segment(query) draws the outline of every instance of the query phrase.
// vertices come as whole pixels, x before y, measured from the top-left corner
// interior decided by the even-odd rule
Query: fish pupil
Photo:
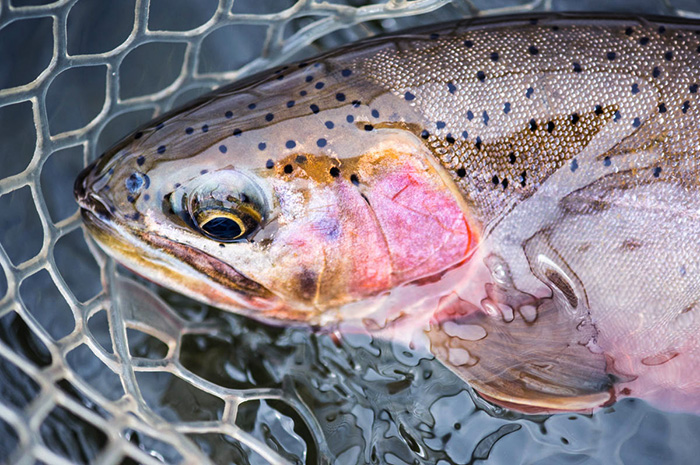
[[[224,217],[216,217],[201,226],[202,230],[212,237],[221,240],[232,240],[237,238],[243,233],[238,223],[230,218]]]

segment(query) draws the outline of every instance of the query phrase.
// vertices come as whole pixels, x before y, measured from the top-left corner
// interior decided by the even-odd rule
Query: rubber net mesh
[[[71,185],[79,169],[136,126],[185,101],[246,74],[380,32],[472,15],[579,8],[581,2],[402,0],[373,1],[261,0],[123,0],[116,2],[15,0],[0,2],[0,460],[9,463],[413,463],[464,462],[487,458],[494,442],[523,426],[483,415],[488,431],[464,435],[457,450],[449,437],[460,438],[458,421],[437,440],[439,426],[432,420],[421,423],[410,419],[445,416],[455,404],[471,415],[481,414],[462,387],[450,388],[414,354],[389,347],[394,359],[378,363],[374,343],[358,340],[342,358],[332,337],[317,339],[309,331],[262,327],[149,286],[108,260],[83,236]],[[700,10],[693,1],[675,3],[635,2],[635,10],[698,17]],[[402,396],[417,376],[427,385],[424,404],[406,401]],[[358,399],[370,398],[387,408],[375,411],[352,399],[353,388]],[[357,371],[364,364],[374,368]]]

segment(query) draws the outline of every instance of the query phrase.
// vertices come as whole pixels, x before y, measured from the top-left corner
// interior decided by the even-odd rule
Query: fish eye
[[[222,205],[219,207],[210,207],[194,212],[193,219],[199,230],[205,235],[212,239],[222,242],[230,242],[247,238],[251,233],[257,229],[261,221],[261,217],[259,213],[249,206],[243,205],[237,205],[236,209]]]
[[[245,240],[261,228],[266,216],[266,201],[261,188],[249,175],[235,171],[226,171],[212,174],[203,178],[197,178],[175,190],[168,199],[173,213],[177,215],[194,230],[208,238],[220,242],[235,242]]]

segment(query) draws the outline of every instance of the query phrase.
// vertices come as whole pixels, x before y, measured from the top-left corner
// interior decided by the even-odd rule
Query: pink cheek
[[[468,221],[454,195],[441,181],[416,170],[412,165],[406,164],[386,174],[375,182],[371,189],[367,194],[388,244],[394,276],[397,282],[402,282],[433,274],[464,259],[476,244],[475,234],[470,230]]]

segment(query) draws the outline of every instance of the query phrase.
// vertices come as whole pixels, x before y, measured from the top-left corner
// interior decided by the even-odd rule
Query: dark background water
[[[167,305],[142,299],[135,302],[111,288],[121,307],[114,313],[102,298],[103,288],[115,285],[113,267],[98,265],[80,229],[72,194],[72,180],[83,165],[131,130],[152,118],[156,112],[182,103],[230,79],[231,73],[265,53],[283,60],[298,59],[370,35],[507,7],[581,11],[600,10],[671,15],[683,8],[700,14],[696,0],[658,1],[491,1],[457,2],[418,16],[377,19],[323,35],[310,45],[280,54],[277,45],[264,46],[269,24],[251,17],[185,40],[181,32],[202,26],[216,13],[217,1],[150,0],[149,29],[168,31],[148,42],[136,42],[108,59],[88,57],[111,51],[128,39],[136,18],[146,19],[134,0],[103,2],[80,0],[75,5],[42,10],[50,15],[11,11],[5,1],[0,8],[0,299],[0,461],[39,458],[48,464],[62,457],[74,463],[161,460],[170,463],[197,461],[198,450],[216,463],[266,463],[277,458],[280,463],[367,463],[614,464],[699,463],[700,416],[661,412],[638,400],[627,399],[591,415],[520,416],[488,405],[476,398],[466,385],[428,354],[364,335],[338,337],[310,329],[269,327],[208,307],[147,284]],[[282,11],[295,3],[290,0],[236,0],[232,13],[256,15]],[[298,31],[320,18],[306,13],[275,30],[289,45]],[[50,66],[53,44],[58,44],[59,56],[89,56],[66,67],[61,61],[40,83],[21,89]],[[51,28],[67,14],[65,35]],[[11,0],[13,6],[45,4],[37,0]],[[331,2],[359,6],[367,2]],[[115,318],[130,324],[124,329]]]

